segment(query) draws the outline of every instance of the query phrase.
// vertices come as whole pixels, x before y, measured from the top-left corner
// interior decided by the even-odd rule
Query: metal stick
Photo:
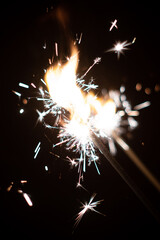
[[[117,143],[122,149],[125,153],[132,161],[144,175],[156,189],[160,192],[160,183],[155,177],[142,162],[140,159],[135,153],[128,145],[129,144],[126,144],[124,140],[118,136],[114,131],[113,133],[113,137],[114,139]]]
[[[130,188],[136,195],[143,204],[150,212],[160,224],[160,214],[151,204],[146,197],[142,192],[135,184],[131,179],[126,172],[116,160],[110,153],[106,147],[102,142],[95,134],[96,133],[91,132],[92,141],[93,141],[95,145],[116,171],[127,184]]]

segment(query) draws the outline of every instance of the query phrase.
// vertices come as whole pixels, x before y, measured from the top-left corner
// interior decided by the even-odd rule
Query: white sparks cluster
[[[57,129],[59,130],[58,138],[61,140],[53,144],[53,148],[59,145],[65,144],[67,149],[79,154],[79,157],[75,158],[74,163],[70,161],[71,165],[77,167],[78,165],[79,183],[87,167],[93,162],[97,170],[100,175],[100,171],[98,167],[98,161],[99,159],[96,148],[93,141],[92,142],[91,132],[93,132],[104,141],[107,143],[111,153],[116,155],[115,136],[121,136],[125,131],[134,129],[139,124],[134,118],[139,115],[139,110],[150,105],[150,102],[146,102],[138,105],[132,109],[131,105],[127,100],[125,93],[125,87],[121,86],[119,90],[112,90],[106,93],[103,97],[99,98],[90,92],[99,86],[94,84],[93,79],[87,84],[85,83],[84,76],[91,70],[93,66],[101,61],[101,58],[97,57],[93,63],[83,75],[82,77],[76,79],[75,70],[76,66],[75,59],[78,57],[76,52],[72,57],[68,59],[66,64],[64,67],[59,64],[58,69],[54,70],[44,71],[47,79],[49,73],[49,79],[51,83],[55,81],[55,85],[49,87],[47,80],[39,79],[43,85],[38,89],[39,93],[37,98],[36,96],[37,101],[42,101],[44,105],[44,109],[41,113],[37,108],[38,117],[38,121],[43,123],[45,127],[52,130]],[[41,143],[40,141],[35,149],[34,158],[37,158],[39,152],[41,147]],[[54,119],[54,124],[49,124],[46,120],[47,116]],[[23,83],[19,83],[19,87],[28,88],[30,86]],[[17,95],[21,98],[21,93],[13,91]],[[33,82],[31,86],[37,90],[37,88]],[[129,45],[125,41],[121,46]],[[116,49],[121,52],[120,45]],[[57,81],[61,81],[61,84],[57,85]],[[24,113],[24,110],[20,109],[20,113]],[[54,87],[57,92],[55,96]],[[68,92],[68,88],[67,83],[69,86],[69,94]],[[64,80],[65,82],[63,87]]]
[[[116,149],[115,142],[117,143],[126,151],[129,147],[120,137],[125,131],[134,129],[139,124],[134,118],[139,115],[139,110],[150,105],[149,101],[139,104],[132,109],[131,105],[127,99],[125,93],[125,87],[121,86],[119,90],[106,92],[105,96],[101,97],[94,96],[93,91],[99,87],[95,85],[92,77],[88,85],[84,79],[87,74],[96,64],[100,63],[101,59],[100,57],[95,58],[92,64],[80,78],[77,78],[76,72],[78,63],[78,52],[74,45],[72,52],[71,57],[66,57],[67,60],[65,64],[58,62],[57,66],[53,66],[53,60],[48,60],[51,66],[48,70],[44,70],[45,75],[45,79],[40,78],[41,86],[38,88],[33,82],[29,85],[23,83],[19,83],[19,87],[27,89],[31,87],[37,91],[38,90],[38,96],[36,96],[37,101],[42,101],[44,106],[43,112],[36,109],[38,116],[38,121],[42,122],[44,126],[52,131],[58,128],[58,134],[59,142],[53,144],[53,148],[60,145],[65,144],[67,150],[71,150],[79,156],[72,160],[69,156],[65,157],[72,167],[78,167],[79,179],[77,187],[81,186],[81,180],[87,167],[93,162],[99,175],[100,171],[97,164],[99,159],[96,147],[92,139],[92,133],[93,133],[108,145],[110,151],[113,155],[116,154]],[[79,223],[84,214],[89,210],[99,212],[94,209],[103,200],[93,202],[95,195],[93,195],[90,199],[88,203],[82,204],[82,210],[78,213],[75,226]],[[106,52],[116,52],[119,59],[121,53],[128,48],[127,47],[135,42],[136,38],[135,37],[131,43],[126,41],[116,43],[113,48],[110,49]],[[22,194],[29,206],[33,205],[28,195],[20,190],[19,193]],[[36,147],[34,153],[34,159],[36,159],[41,148],[41,142],[39,142]],[[116,18],[108,31],[112,31],[113,27],[118,28]],[[58,58],[58,44],[55,42],[55,54]],[[82,37],[82,32],[80,37],[77,36],[76,43],[80,44]],[[22,94],[16,91],[12,91],[21,99]],[[24,109],[22,107],[19,111],[20,114],[24,113]],[[49,117],[52,121],[52,124],[45,120]],[[46,49],[46,42],[42,48]],[[45,170],[48,171],[48,166],[45,166]]]

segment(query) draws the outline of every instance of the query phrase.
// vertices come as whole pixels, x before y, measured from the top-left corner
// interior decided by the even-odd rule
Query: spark
[[[82,43],[81,42],[83,33],[81,33],[79,39],[78,44]]]
[[[24,109],[21,108],[19,111],[20,114],[24,113]]]
[[[26,201],[29,206],[33,206],[33,204],[31,200],[31,199],[27,193],[25,193],[20,189],[19,188],[18,193],[22,194],[22,195]]]
[[[132,44],[134,44],[136,40],[136,37],[134,37],[133,41],[132,39]]]
[[[76,220],[75,225],[75,227],[78,225],[85,213],[89,210],[93,211],[100,214],[105,215],[94,209],[104,200],[100,200],[93,202],[93,201],[96,195],[97,194],[93,194],[90,199],[88,203],[82,203],[81,209],[82,207],[82,209],[78,214],[75,220]]]
[[[111,24],[112,24],[109,30],[110,32],[113,28],[114,27],[118,29],[117,24],[116,26],[117,22],[117,19],[115,19],[113,23],[112,21]]]
[[[22,184],[27,183],[27,180],[22,180],[20,181]]]
[[[13,182],[11,182],[11,183],[7,188],[6,190],[9,192],[12,188],[13,186]]]
[[[40,112],[39,110],[36,110],[39,116],[37,121],[38,121],[42,122],[44,118],[50,111],[50,109],[47,111]],[[44,101],[44,99],[40,99],[43,101]],[[38,100],[39,100],[39,99],[38,98]]]
[[[33,88],[37,88],[36,87],[34,83],[31,83],[31,85]]]
[[[83,33],[82,32],[78,38],[78,34],[76,32],[76,38],[74,44],[75,46],[78,42],[79,45],[81,42]]]
[[[12,90],[12,92],[16,95],[20,97],[22,94],[16,91]]]
[[[151,105],[150,101],[145,101],[147,102],[144,102],[135,106],[134,108],[135,110],[139,110],[147,107]]]
[[[44,42],[43,49],[46,49],[46,42]]]
[[[133,110],[129,111],[126,113],[130,116],[139,116],[140,112],[139,114],[139,111],[138,111]]]
[[[79,163],[75,160],[77,159],[71,159],[68,155],[66,158],[69,163],[70,163],[71,167],[75,166],[75,168],[78,164]]]
[[[25,84],[20,82],[19,85],[21,87],[25,88],[29,88],[29,85]]]
[[[87,192],[89,191],[84,187],[83,186],[79,181],[76,186],[76,188],[81,188]]]
[[[101,61],[101,57],[96,57],[98,58],[95,58],[93,63],[84,74],[84,75],[81,76],[81,79],[83,79],[87,74],[94,66],[94,65],[99,63]]]
[[[40,150],[40,146],[41,142],[39,142],[36,147],[34,152],[35,152],[34,158],[35,160]]]
[[[42,79],[40,79],[43,84],[46,85],[45,81],[41,78]]]
[[[23,193],[23,197],[24,197],[29,206],[33,206],[33,204],[28,194],[27,193]]]
[[[88,125],[83,123],[79,123],[76,119],[73,119],[68,122],[65,127],[61,128],[61,129],[58,136],[60,138],[60,142],[56,144],[56,146],[62,144],[62,143],[66,143],[66,147],[68,150],[72,150],[76,152],[79,152],[81,158],[77,159],[76,159],[78,163],[77,165],[76,161],[69,158],[67,158],[72,166],[78,166],[79,164],[79,171],[78,169],[79,175],[79,180],[81,177],[81,164],[83,164],[83,170],[85,173],[86,169],[86,161],[88,161],[88,165],[90,165],[92,161],[95,163],[98,173],[99,173],[98,167],[96,163],[98,159],[98,157],[95,152],[94,145],[91,138],[90,137],[90,129]]]
[[[107,52],[112,52],[112,51],[116,53],[117,53],[117,56],[119,60],[119,58],[121,53],[122,53],[122,55],[124,50],[128,50],[127,46],[131,45],[133,43],[131,42],[127,42],[127,40],[123,42],[116,42],[118,43],[114,44],[114,47],[106,51]]]
[[[55,42],[55,53],[57,57],[58,55],[58,43]]]
[[[120,88],[120,92],[123,93],[125,92],[125,86],[121,86]]]
[[[48,167],[49,166],[45,165],[45,170],[48,171]]]

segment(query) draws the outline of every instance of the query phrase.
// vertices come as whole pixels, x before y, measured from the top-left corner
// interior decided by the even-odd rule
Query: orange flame
[[[116,106],[113,100],[109,99],[104,104],[103,100],[96,97],[92,93],[84,94],[76,82],[76,72],[78,64],[78,52],[75,46],[71,50],[71,56],[68,61],[64,64],[59,63],[55,66],[50,67],[47,71],[45,76],[45,80],[51,97],[55,103],[57,103],[60,107],[64,108],[70,112],[70,119],[73,124],[72,125],[75,129],[75,133],[77,136],[77,131],[78,125],[81,132],[82,126],[87,125],[88,120],[91,114],[95,115],[95,121],[94,126],[98,129],[106,128],[111,130],[114,128],[114,124],[113,120],[116,110]],[[76,122],[80,125],[74,123]],[[82,134],[83,130],[80,134]]]
[[[51,67],[47,70],[45,77],[45,79],[50,95],[54,102],[55,102],[60,106],[64,108],[70,112],[71,116],[75,115],[79,116],[84,120],[88,118],[89,114],[89,108],[86,104],[84,95],[79,87],[77,86],[76,81],[76,72],[78,64],[78,52],[76,48],[72,46],[72,53],[70,59],[66,62],[68,63],[61,65],[63,64],[58,63],[57,66]]]

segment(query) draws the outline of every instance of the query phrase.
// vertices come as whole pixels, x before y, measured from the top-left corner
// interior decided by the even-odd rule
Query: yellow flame
[[[100,129],[106,133],[106,135],[110,136],[112,133],[117,124],[117,120],[115,116],[116,112],[116,107],[115,102],[111,99],[108,100],[104,103],[106,104],[100,104],[98,108],[97,109],[97,115],[95,117],[95,127],[98,129]]]
[[[51,67],[49,68],[46,73],[45,78],[46,83],[49,90],[50,95],[54,102],[55,102],[60,106],[64,108],[70,112],[71,113],[71,117],[76,115],[76,117],[78,116],[85,121],[88,117],[90,112],[89,107],[86,103],[85,97],[84,96],[80,88],[77,86],[76,81],[76,72],[78,64],[78,52],[76,48],[72,46],[72,52],[71,56],[67,62],[66,64],[61,65],[60,63],[56,65],[58,66]]]
[[[95,115],[94,126],[98,129],[106,129],[107,134],[110,134],[113,129],[115,125],[114,118],[116,110],[116,105],[112,99],[107,100],[104,104],[104,100],[97,98],[93,93],[89,93],[85,95],[77,84],[76,81],[76,72],[78,64],[78,52],[74,45],[74,47],[72,47],[71,56],[65,65],[60,63],[55,66],[50,67],[47,71],[45,76],[45,80],[51,97],[55,103],[64,108],[70,112],[70,122],[68,126],[69,127],[68,131],[72,134],[84,140],[83,135],[85,136],[89,134],[87,128],[87,122],[91,114]]]

